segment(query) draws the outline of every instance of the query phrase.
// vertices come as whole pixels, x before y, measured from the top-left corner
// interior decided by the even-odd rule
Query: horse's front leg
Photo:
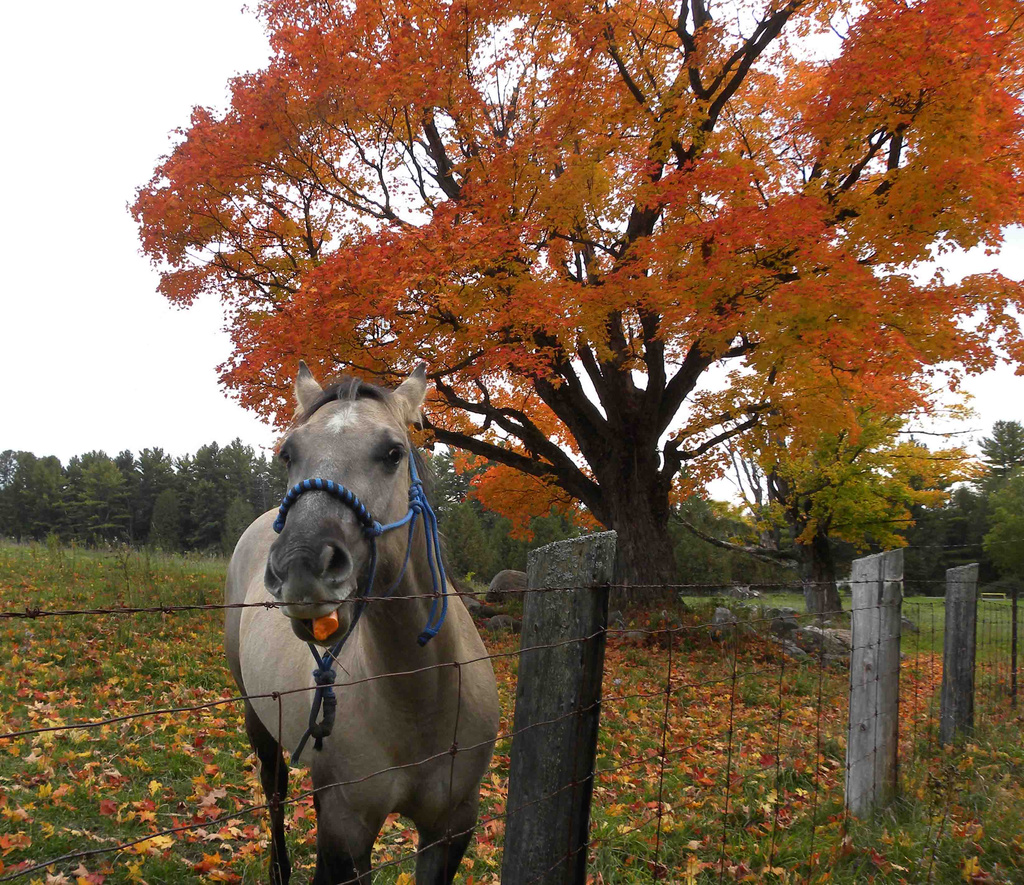
[[[340,788],[328,788],[314,792],[314,805],[317,817],[317,860],[312,885],[371,885],[371,853],[374,842],[383,824],[383,819],[373,822],[353,813]]]
[[[258,757],[260,781],[270,809],[271,831],[270,860],[270,885],[288,885],[290,877],[290,864],[285,839],[284,816],[284,801],[287,795],[288,767],[284,760],[280,745],[265,727],[248,700],[245,700],[245,726],[250,742]]]
[[[419,844],[416,866],[416,885],[450,885],[453,881],[461,861],[472,839],[478,812],[478,800],[474,797],[453,808],[439,825],[426,826],[418,824]]]

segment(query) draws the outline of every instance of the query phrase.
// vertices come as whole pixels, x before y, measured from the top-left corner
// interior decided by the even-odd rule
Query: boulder
[[[492,578],[485,597],[487,602],[503,604],[518,591],[524,591],[527,587],[527,576],[525,572],[510,569],[506,569],[499,572]]]
[[[781,641],[783,651],[790,657],[798,660],[807,659],[809,656],[807,652],[794,643],[789,641]]]
[[[912,620],[906,616],[901,617],[902,632],[919,633],[919,628]]]
[[[496,632],[501,632],[510,631],[516,633],[521,632],[522,622],[506,614],[499,614],[489,618],[486,622],[486,627],[489,631]]]
[[[808,653],[819,653],[823,651],[827,658],[845,658],[849,655],[852,645],[852,636],[851,631],[837,629],[825,628],[809,625],[800,628],[792,635],[793,642]]]
[[[756,599],[761,598],[762,594],[748,586],[742,585],[735,585],[724,588],[720,593],[724,596],[739,599]]]
[[[730,609],[723,607],[716,607],[711,622],[711,634],[712,638],[719,640],[723,639],[730,635],[737,625],[737,618]]]
[[[483,604],[473,595],[466,594],[461,596],[467,609],[473,618],[489,618],[501,614],[499,610],[491,606]]]
[[[787,636],[800,628],[797,610],[788,607],[776,608],[769,607],[764,610],[764,618],[768,620],[768,626],[771,633],[783,637]]]

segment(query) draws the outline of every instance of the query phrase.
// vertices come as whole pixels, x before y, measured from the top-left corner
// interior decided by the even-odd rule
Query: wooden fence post
[[[584,885],[586,872],[590,804],[593,786],[608,610],[608,584],[613,578],[617,533],[605,532],[551,544],[531,552],[528,561],[528,588],[525,599],[512,741],[502,877],[502,885]]]
[[[902,605],[903,551],[899,549],[854,560],[851,574],[852,595],[851,616],[852,641],[845,800],[847,809],[856,816],[864,816],[874,808],[885,804],[896,793],[898,768],[899,676]]]
[[[951,744],[957,736],[964,736],[973,730],[976,644],[978,563],[946,570],[944,647],[939,740],[941,745]]]

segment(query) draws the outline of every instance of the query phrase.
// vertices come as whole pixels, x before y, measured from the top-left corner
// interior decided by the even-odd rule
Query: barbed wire
[[[295,603],[270,599],[252,602],[223,603],[161,604],[146,606],[119,606],[51,609],[31,605],[20,609],[9,608],[0,610],[0,620],[31,620],[52,617],[101,616],[127,616],[141,614],[174,614],[178,613],[254,609],[282,609]],[[699,589],[723,591],[740,588],[778,588],[801,589],[812,587],[852,586],[878,583],[873,580],[858,581],[843,579],[835,581],[746,582],[735,584],[724,584],[720,582],[643,584],[639,583],[622,584],[614,583],[551,586],[536,588],[513,588],[501,592],[508,597],[524,596],[534,593],[572,592],[589,589],[681,591]],[[360,597],[370,604],[399,603],[417,600],[433,600],[439,598],[437,593]],[[354,596],[321,599],[317,605],[339,605],[354,601]],[[910,579],[909,584],[945,586],[945,579]],[[450,590],[448,596],[478,601],[478,593]]]

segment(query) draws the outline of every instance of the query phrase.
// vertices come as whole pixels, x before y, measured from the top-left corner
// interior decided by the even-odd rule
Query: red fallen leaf
[[[505,829],[505,821],[501,819],[491,819],[484,824],[483,828],[488,838],[492,838],[503,833]]]
[[[79,884],[83,881],[88,885],[102,885],[107,877],[99,873],[89,872],[85,866],[80,863],[78,867],[72,872]]]
[[[892,866],[888,860],[877,852],[873,847],[870,851],[870,858],[873,864],[883,872],[891,872]]]
[[[117,813],[117,805],[113,800],[105,799],[99,802],[100,815],[111,816]]]
[[[16,833],[12,835],[0,835],[0,849],[5,857],[16,849],[29,847],[33,844],[31,839],[26,833]]]

